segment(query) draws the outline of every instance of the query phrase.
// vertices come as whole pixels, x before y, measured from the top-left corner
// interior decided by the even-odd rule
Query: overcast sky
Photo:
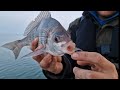
[[[25,29],[29,23],[33,20],[34,20],[34,18],[38,15],[40,11],[0,11],[0,34],[4,33],[8,33],[12,34],[13,33],[19,34],[23,34]],[[69,25],[70,21],[71,22],[82,15],[82,11],[50,11],[53,18],[57,19],[63,26],[66,30],[67,29]]]

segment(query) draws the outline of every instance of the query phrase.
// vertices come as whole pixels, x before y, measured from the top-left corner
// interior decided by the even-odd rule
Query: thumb
[[[43,45],[39,45],[35,50],[35,51],[43,48]]]
[[[35,38],[32,42],[30,46],[32,47],[30,47],[33,52],[36,48],[37,48],[39,39],[37,38]]]

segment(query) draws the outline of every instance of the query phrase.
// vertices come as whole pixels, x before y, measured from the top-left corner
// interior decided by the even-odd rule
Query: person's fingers
[[[54,61],[51,62],[53,63],[51,63],[49,68],[47,70],[55,74],[56,74],[60,73],[63,69],[63,67],[62,63]]]
[[[84,61],[77,61],[77,64],[82,66],[89,65],[90,65],[90,62]]]
[[[55,74],[56,74],[60,73],[63,69],[63,64],[59,62],[57,62],[56,65],[56,70]]]
[[[62,57],[58,56],[54,56],[54,59],[58,60],[57,61],[57,62],[61,62],[62,61]]]
[[[43,45],[39,45],[35,50],[35,51],[43,48]]]
[[[89,63],[91,62],[83,61],[77,61],[77,64],[82,66],[86,66],[87,65],[91,66],[91,70],[96,71],[100,71],[102,69],[100,67],[94,64]]]
[[[56,69],[57,58],[53,56],[53,58],[51,59],[53,59],[49,67],[52,71],[52,72],[57,70]]]
[[[62,71],[63,67],[62,63],[59,61],[62,61],[57,59],[62,59],[55,56],[52,56],[52,60],[50,64],[48,65],[50,66],[45,69],[48,70],[48,71],[53,73],[56,74],[60,73]]]
[[[47,70],[55,74],[57,74],[61,72],[63,68],[63,66],[61,62],[57,62],[57,60],[56,59],[52,60],[52,61],[48,69]]]
[[[42,54],[37,56],[31,57],[39,63],[42,59],[43,59],[44,55]],[[44,46],[40,45],[33,51],[39,50],[37,49],[42,49],[43,47]]]
[[[71,57],[75,60],[80,61],[87,61],[93,64],[96,64],[104,67],[105,66],[109,64],[111,64],[108,60],[101,55],[101,54],[93,52],[82,52],[84,51],[80,52],[73,53]]]
[[[61,72],[63,68],[63,66],[61,62],[62,60],[62,58],[60,57],[53,56],[49,54],[47,54],[40,62],[40,67],[41,65],[42,69],[46,70],[55,74],[57,74]]]
[[[99,72],[89,70],[81,69],[77,67],[74,67],[73,71],[75,75],[75,78],[78,79],[104,79],[111,78],[106,75],[106,74]]]
[[[39,37],[38,39],[38,37],[34,39],[31,44],[31,47],[30,47],[33,52],[38,46]]]
[[[47,69],[51,63],[52,61],[53,60],[51,55],[49,54],[47,55],[41,60],[40,65],[43,69]]]
[[[38,63],[42,62],[40,61],[46,56],[42,55],[39,55],[32,58],[37,61]]]

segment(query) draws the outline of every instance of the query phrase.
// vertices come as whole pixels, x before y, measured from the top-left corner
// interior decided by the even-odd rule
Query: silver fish
[[[32,41],[37,37],[39,37],[39,41],[38,45],[42,44],[43,46],[43,48],[41,49],[39,49],[24,56],[22,57],[35,56],[48,52],[46,53],[49,53],[55,56],[61,56],[65,54],[66,53],[70,54],[71,53],[78,49],[76,48],[75,50],[75,45],[72,41],[69,34],[64,28],[56,19],[52,18],[50,12],[48,11],[41,11],[39,15],[35,18],[35,20],[30,23],[27,27],[24,33],[25,38],[24,38],[21,40],[19,40],[5,44],[1,47],[7,48],[13,51],[14,55],[15,55],[15,59],[17,59],[17,57],[18,57],[21,50],[24,46],[30,46]]]

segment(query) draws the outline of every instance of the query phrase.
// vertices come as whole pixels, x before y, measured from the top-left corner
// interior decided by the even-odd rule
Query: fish
[[[70,54],[76,51],[77,50],[81,50],[77,48],[76,48],[75,44],[71,39],[70,33],[66,30],[65,29],[60,23],[59,21],[52,17],[50,11],[41,11],[36,18],[29,23],[25,30],[24,35],[25,37],[23,39],[14,41],[12,42],[7,43],[3,45],[2,46],[2,47],[12,50],[15,56],[15,59],[17,59],[21,50],[24,46],[30,46],[32,41],[36,38],[38,37],[39,38],[38,45],[38,46],[41,45],[43,46],[42,49],[39,49],[31,52],[23,56],[22,58],[28,57],[33,56],[31,57],[39,55],[46,53],[49,53],[54,56],[63,56],[65,54]]]

